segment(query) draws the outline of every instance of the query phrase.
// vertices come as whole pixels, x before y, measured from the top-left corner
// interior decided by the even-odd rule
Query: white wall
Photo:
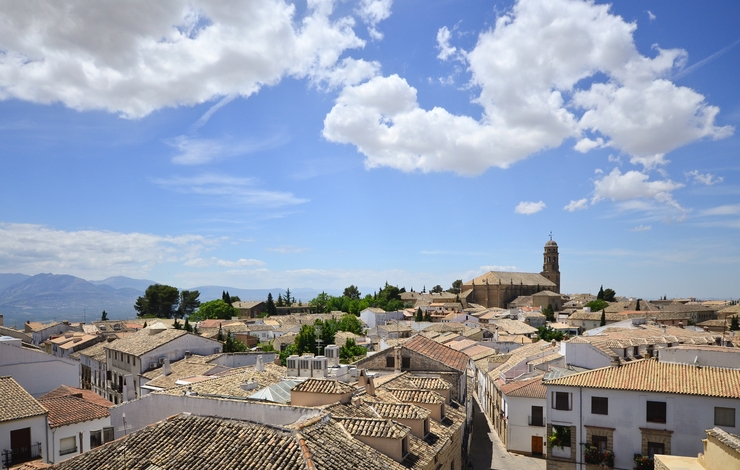
[[[546,453],[546,426],[529,426],[529,418],[532,413],[531,406],[539,406],[543,407],[543,424],[546,424],[547,415],[546,400],[542,399],[515,397],[508,397],[504,395],[502,400],[506,403],[507,413],[507,426],[508,432],[507,449],[520,452],[528,453],[532,451],[532,436],[539,436],[543,437],[543,453]]]
[[[656,429],[673,431],[671,442],[671,455],[694,456],[703,451],[702,439],[706,438],[706,430],[714,427],[714,407],[736,408],[736,428],[719,427],[736,435],[740,430],[740,400],[690,395],[597,389],[557,386],[548,386],[547,409],[548,423],[560,425],[575,425],[577,429],[576,442],[585,442],[585,429],[582,425],[615,428],[614,435],[615,468],[632,468],[634,453],[642,453],[642,433],[640,428]],[[647,423],[646,418],[646,401],[666,402],[666,423]],[[573,410],[569,411],[555,410],[550,403],[553,391],[569,392],[573,394]],[[608,397],[608,415],[591,414],[591,396]],[[582,459],[579,448],[577,458]]]
[[[47,449],[46,430],[46,415],[18,420],[9,421],[0,423],[0,451],[9,450],[11,449],[10,431],[31,427],[31,444],[34,445],[39,441],[41,444],[41,451],[42,459],[45,461]],[[2,460],[0,460],[1,465]]]
[[[38,397],[62,385],[80,388],[80,380],[79,363],[68,359],[64,359],[52,356],[43,352],[14,346],[0,342],[0,376],[11,376],[27,391],[34,397]]]
[[[47,429],[49,448],[49,458],[46,462],[53,463],[57,463],[62,461],[79,455],[90,450],[90,431],[95,431],[102,430],[102,428],[111,426],[111,422],[110,417],[103,418],[54,428]],[[77,445],[77,452],[60,456],[60,440],[69,437],[75,437]],[[82,433],[82,449],[79,439],[79,433]]]
[[[711,350],[703,349],[689,349],[684,346],[680,348],[666,348],[660,349],[658,353],[660,362],[692,364],[703,366],[709,366],[736,369],[740,369],[740,351],[735,348],[715,348]]]
[[[141,356],[141,361],[138,365],[142,373],[147,370],[149,363],[157,363],[159,357],[169,357],[171,363],[184,358],[186,350],[194,354],[206,356],[222,351],[222,344],[217,341],[212,340],[191,334],[187,334],[171,341]]]
[[[123,412],[126,416],[126,432],[130,433],[171,416],[184,412],[189,412],[196,415],[209,416],[247,420],[264,424],[283,425],[291,424],[302,418],[311,418],[320,414],[321,410],[317,408],[296,407],[287,405],[268,404],[250,401],[219,399],[195,396],[182,396],[156,393],[152,393],[140,398],[124,403],[111,409],[111,422],[114,427],[116,439],[123,436]]]
[[[602,352],[590,344],[582,343],[573,343],[564,341],[560,343],[561,348],[561,352],[565,357],[565,362],[568,364],[589,369],[594,369],[611,366],[611,359]]]

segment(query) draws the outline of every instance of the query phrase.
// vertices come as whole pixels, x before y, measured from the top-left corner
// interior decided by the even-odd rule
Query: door
[[[24,429],[12,430],[10,433],[12,456],[12,462],[21,462],[29,460],[31,455],[31,428],[22,428]]]
[[[543,452],[543,437],[539,436],[532,436],[532,455],[535,456],[542,456]]]

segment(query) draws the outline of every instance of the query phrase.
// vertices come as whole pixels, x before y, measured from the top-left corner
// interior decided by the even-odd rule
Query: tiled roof
[[[436,392],[426,390],[412,389],[389,389],[387,390],[398,399],[403,402],[412,403],[435,404],[440,404],[445,402],[444,398]]]
[[[20,419],[47,414],[47,410],[10,376],[0,377],[0,422]]]
[[[399,423],[386,419],[360,418],[338,418],[337,421],[353,436],[374,437],[392,439],[401,439],[410,433],[410,428]]]
[[[75,396],[61,396],[52,398],[39,399],[39,402],[49,411],[48,418],[50,428],[54,428],[82,422],[105,418],[110,416],[110,412],[108,408]]]
[[[217,365],[184,359],[179,361],[175,362],[170,365],[171,371],[170,375],[162,375],[162,367],[147,372],[142,376],[152,379],[145,385],[163,389],[168,389],[176,386],[177,381],[184,378],[202,375],[207,375],[213,369],[225,369]]]
[[[442,379],[437,377],[418,377],[412,376],[408,379],[420,389],[431,390],[448,390],[452,388],[452,387],[449,383]]]
[[[185,392],[192,392],[200,395],[221,398],[246,398],[255,393],[258,389],[279,383],[285,375],[286,368],[269,363],[264,365],[265,372],[256,371],[254,366],[236,368],[221,375],[213,378],[188,385],[177,386],[160,392],[153,392],[173,395],[181,395]],[[258,384],[258,388],[250,390],[245,390],[240,386],[253,380]]]
[[[108,342],[104,341],[93,345],[84,349],[78,351],[70,356],[79,355],[83,355],[97,361],[102,363],[106,361],[106,353],[105,348],[110,347],[114,342],[119,340],[116,340]]]
[[[105,348],[135,356],[140,356],[176,339],[189,334],[186,330],[167,329],[155,334],[150,334],[150,330],[144,328],[143,330],[130,334],[124,338],[112,343],[107,344]]]
[[[39,400],[59,397],[76,395],[85,400],[109,408],[114,406],[114,403],[107,400],[91,390],[86,390],[68,386],[67,385],[63,385],[38,398]]]
[[[510,334],[531,334],[537,331],[537,329],[519,320],[505,319],[499,319],[495,320],[491,320],[487,329],[494,331],[497,325],[500,331],[504,331]]]
[[[452,349],[420,335],[416,335],[408,341],[404,343],[402,347],[426,356],[431,359],[436,360],[458,371],[465,371],[467,368],[469,357],[463,353]]]
[[[514,381],[501,386],[502,393],[511,397],[534,398],[542,399],[546,398],[547,389],[542,382],[542,377],[538,377],[530,380]]]
[[[728,447],[732,449],[737,453],[740,454],[740,436],[727,432],[720,428],[715,427],[715,428],[706,431],[708,435],[714,437],[724,444]]]
[[[403,419],[422,420],[427,418],[431,413],[428,409],[408,403],[397,403],[381,401],[382,402],[372,402],[366,401],[369,407],[380,416],[387,419]]]
[[[718,368],[714,367],[698,367],[693,365],[673,363],[663,363],[653,359],[644,359],[624,364],[620,366],[598,369],[548,381],[547,385],[581,386],[581,387],[681,394],[729,398],[740,398],[740,370]]]
[[[329,394],[341,394],[352,393],[355,389],[354,387],[346,383],[336,380],[311,378],[299,384],[291,390],[297,392]]]
[[[491,271],[476,278],[464,284],[469,286],[472,282],[476,285],[493,284],[499,284],[529,285],[533,286],[538,285],[542,287],[557,287],[554,283],[540,274],[534,273],[500,272]]]

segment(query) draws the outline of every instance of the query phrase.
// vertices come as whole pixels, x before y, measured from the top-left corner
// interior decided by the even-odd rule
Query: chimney
[[[497,342],[499,341],[499,330],[498,326],[495,327],[494,336],[494,341]]]
[[[372,376],[367,376],[366,379],[366,383],[365,388],[366,390],[366,394],[370,396],[375,396],[375,392],[374,377]]]
[[[189,351],[185,351],[185,355],[184,358],[186,359],[190,359],[192,357],[192,353]]]
[[[684,328],[683,321],[679,321],[678,323],[678,327],[680,328]]]
[[[255,390],[259,388],[259,385],[253,377],[250,382],[250,380],[244,381],[246,382],[242,384],[241,383],[240,388],[245,391],[250,391]]]
[[[662,324],[661,327],[662,333],[665,334],[667,329],[666,325]]]
[[[255,366],[255,371],[262,372],[266,371],[264,370],[263,356],[258,354]]]
[[[168,357],[165,357],[164,360],[162,368],[161,375],[165,376],[169,376],[171,373],[170,361]]]
[[[395,346],[394,349],[394,372],[399,373],[401,372],[402,357],[401,354],[401,347],[399,346]]]

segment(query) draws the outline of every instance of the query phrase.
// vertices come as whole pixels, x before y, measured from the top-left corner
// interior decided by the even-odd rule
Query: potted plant
[[[634,454],[634,460],[636,464],[636,470],[654,470],[654,461],[648,457],[641,454]]]

